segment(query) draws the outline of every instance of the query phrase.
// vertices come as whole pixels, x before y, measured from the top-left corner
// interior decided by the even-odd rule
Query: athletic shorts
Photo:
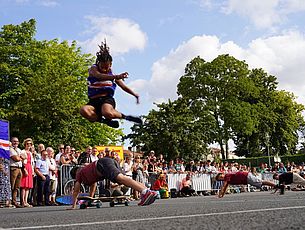
[[[261,188],[262,186],[262,180],[251,173],[249,171],[247,178],[247,183],[258,188]]]
[[[103,179],[108,179],[113,182],[116,183],[117,183],[116,178],[120,173],[124,174],[123,173],[118,163],[118,162],[111,158],[105,157],[100,159],[99,159],[96,166],[97,170],[103,177]]]
[[[112,105],[114,109],[116,107],[116,103],[113,97],[109,96],[104,96],[102,97],[101,97],[93,99],[89,99],[89,103],[88,101],[87,105],[90,105],[94,107],[97,115],[101,118],[102,118],[101,109],[102,105],[107,103],[108,104]]]

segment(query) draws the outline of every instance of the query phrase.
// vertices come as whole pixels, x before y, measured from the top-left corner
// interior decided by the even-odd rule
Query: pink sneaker
[[[157,192],[149,190],[147,190],[146,193],[141,195],[141,201],[137,204],[140,206],[150,205],[150,204],[154,203],[155,200],[157,196]]]

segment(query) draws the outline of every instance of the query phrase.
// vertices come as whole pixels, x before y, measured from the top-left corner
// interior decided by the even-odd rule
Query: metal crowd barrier
[[[182,179],[186,177],[186,174],[183,174],[177,173],[175,174],[167,174],[167,178],[168,188],[170,190],[172,189],[176,189],[178,192],[180,189],[180,184],[182,180]]]
[[[192,187],[195,191],[208,191],[212,190],[211,175],[209,174],[200,173],[196,174],[191,175]],[[182,180],[186,177],[186,174],[183,174],[178,173],[174,174],[168,174],[167,177],[168,186],[169,190],[172,189],[176,189],[178,192],[180,189],[180,184]]]
[[[58,186],[58,190],[57,193],[61,195],[65,195],[64,192],[64,187],[67,182],[71,180],[72,180],[72,178],[70,174],[71,169],[75,166],[71,165],[68,165],[68,164],[66,165],[61,165],[59,168]]]
[[[273,177],[274,173],[272,173],[268,172],[268,173],[259,174],[261,175],[261,179],[264,180],[272,182],[276,184],[278,183],[278,180],[274,180]]]
[[[191,176],[192,182],[192,187],[196,192],[200,191],[208,191],[212,190],[211,174],[195,174]]]

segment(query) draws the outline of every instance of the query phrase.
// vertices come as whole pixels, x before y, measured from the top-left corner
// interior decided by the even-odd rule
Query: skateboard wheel
[[[125,206],[129,206],[129,201],[125,201]]]
[[[80,207],[80,209],[86,209],[87,208],[86,204],[81,204]]]
[[[114,207],[115,205],[115,204],[112,200],[110,203],[110,207]]]
[[[101,208],[101,204],[99,202],[97,205],[96,203],[96,208]]]

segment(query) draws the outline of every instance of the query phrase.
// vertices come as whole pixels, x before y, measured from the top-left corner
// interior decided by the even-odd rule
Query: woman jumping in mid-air
[[[102,42],[99,53],[97,52],[96,64],[92,65],[89,70],[89,77],[87,78],[88,84],[88,92],[89,102],[80,109],[81,115],[87,119],[92,122],[101,122],[106,124],[111,127],[115,128],[119,128],[119,122],[112,119],[123,119],[134,122],[138,124],[142,124],[142,120],[140,117],[132,116],[127,116],[119,112],[115,109],[116,105],[114,98],[115,89],[117,85],[123,89],[126,92],[132,95],[136,98],[136,102],[139,103],[139,95],[131,90],[124,82],[123,80],[129,76],[127,72],[122,73],[118,75],[114,75],[111,68],[112,64],[112,58],[109,52],[109,47],[107,47],[106,42]]]

